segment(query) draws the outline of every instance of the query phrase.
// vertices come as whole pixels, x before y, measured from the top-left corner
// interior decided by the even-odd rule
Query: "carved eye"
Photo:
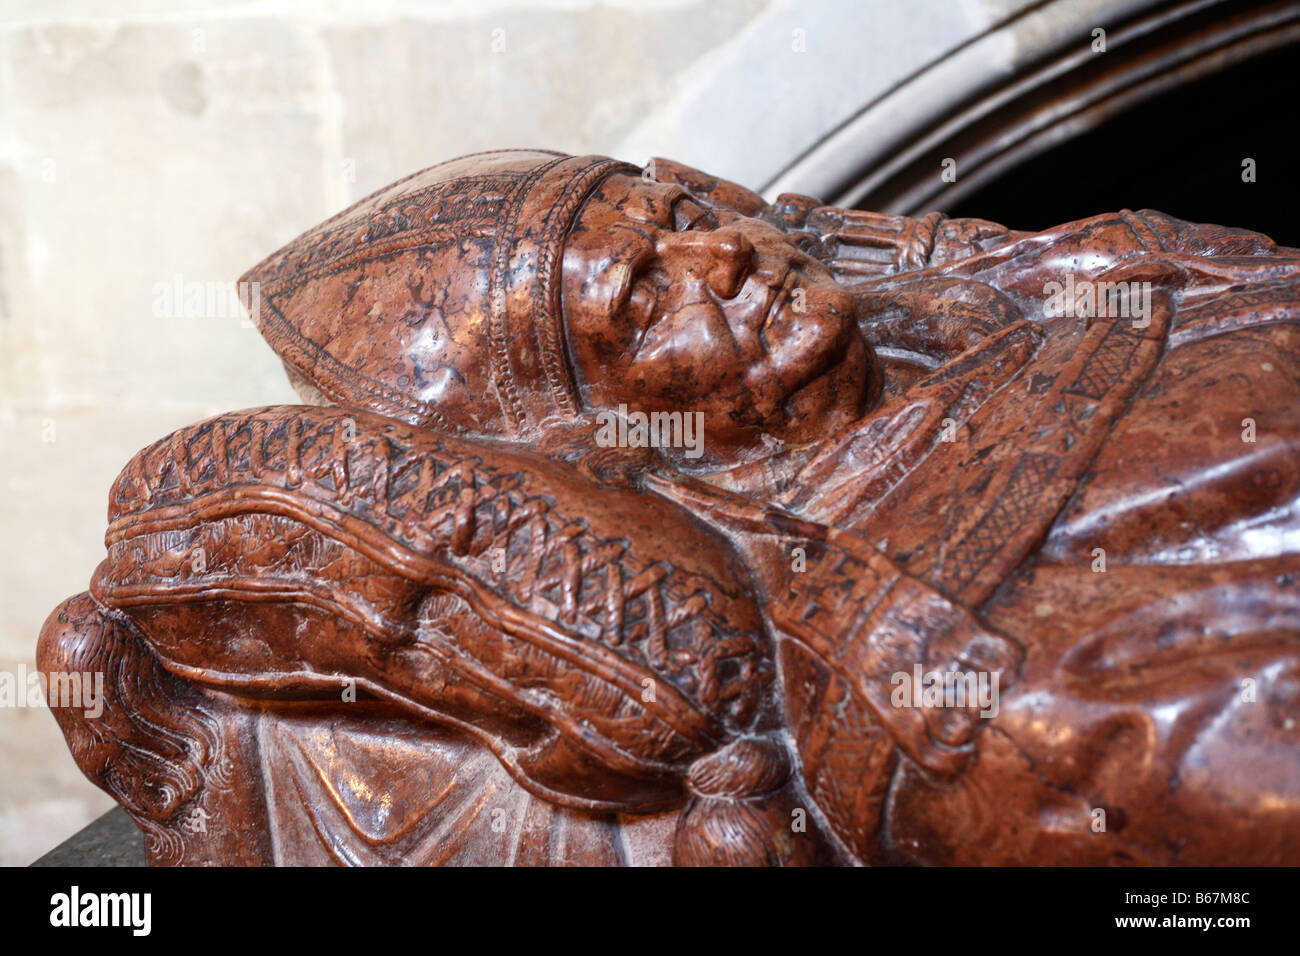
[[[688,197],[683,197],[674,204],[673,209],[674,230],[678,232],[693,230],[710,230],[718,228],[718,223],[712,212]]]
[[[647,275],[640,275],[633,280],[626,300],[621,312],[631,328],[638,333],[643,333],[653,323],[658,305],[658,290],[652,278]]]

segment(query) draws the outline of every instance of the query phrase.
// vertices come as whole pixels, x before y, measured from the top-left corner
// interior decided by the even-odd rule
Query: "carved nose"
[[[688,272],[703,277],[711,290],[721,298],[731,298],[738,294],[753,265],[755,254],[754,246],[741,232],[731,229],[664,233],[657,242],[659,257],[666,259],[680,258],[685,260]]]

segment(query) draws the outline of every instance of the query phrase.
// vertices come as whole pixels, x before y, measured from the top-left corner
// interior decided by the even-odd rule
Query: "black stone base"
[[[143,835],[120,805],[109,811],[30,865],[36,867],[142,867],[147,865]]]

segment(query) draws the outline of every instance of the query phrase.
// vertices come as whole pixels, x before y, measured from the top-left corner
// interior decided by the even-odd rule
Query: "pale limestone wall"
[[[669,101],[772,4],[766,0],[600,3],[428,3],[111,2],[32,2],[0,3],[0,543],[0,675],[33,668],[34,641],[45,616],[64,598],[83,589],[102,554],[107,488],[131,453],[177,427],[222,410],[296,400],[269,348],[234,316],[160,317],[154,314],[156,284],[175,280],[229,283],[260,257],[365,193],[425,165],[468,151],[507,146],[540,146],[577,152],[608,152],[659,103]],[[112,805],[75,769],[49,711],[0,706],[0,864],[25,864]]]
[[[794,161],[872,104],[896,107],[923,119],[982,76],[1010,69],[1045,20],[1094,17],[1144,0],[1012,0],[302,0],[0,0],[0,557],[0,682],[32,667],[35,638],[45,617],[60,600],[83,589],[102,555],[107,487],[132,453],[176,427],[224,410],[296,400],[273,353],[235,313],[157,315],[157,287],[177,282],[229,283],[266,254],[362,195],[432,162],[480,149],[520,146],[603,153],[640,163],[659,153],[761,189],[816,190]],[[108,808],[110,800],[80,777],[47,710],[0,706],[0,864],[26,863]],[[925,96],[890,99],[890,91],[1018,12],[1036,11],[970,74]],[[890,142],[901,120],[884,110],[870,141]]]

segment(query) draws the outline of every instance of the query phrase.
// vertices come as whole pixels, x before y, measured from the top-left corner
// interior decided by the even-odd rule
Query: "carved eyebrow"
[[[663,211],[658,213],[659,217],[658,224],[665,225],[669,228],[675,228],[676,210],[677,205],[685,200],[691,200],[691,196],[679,186],[673,185],[664,197],[664,206]]]
[[[638,227],[635,223],[641,223],[647,226],[659,225],[648,220],[640,219],[633,219],[630,221],[619,221],[612,224],[612,228],[629,230],[647,242],[653,242],[653,238],[648,232],[643,229]]]
[[[714,228],[718,227],[718,221],[712,210],[702,202],[689,195],[684,195],[675,201],[671,208],[671,222],[674,229],[681,231],[692,229],[698,224],[702,222],[707,224]],[[698,214],[694,215],[684,226],[678,226],[678,208],[685,202],[697,208]]]
[[[647,195],[643,192],[638,203],[625,206],[622,210],[626,219],[662,228],[667,227],[671,228],[674,220],[674,211],[676,204],[684,198],[690,198],[688,193],[676,184],[656,184],[657,189]]]

